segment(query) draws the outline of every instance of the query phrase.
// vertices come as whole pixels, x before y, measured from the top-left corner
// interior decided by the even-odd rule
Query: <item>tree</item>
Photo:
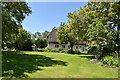
[[[1,3],[2,7],[2,40],[5,45],[7,42],[11,42],[11,43],[15,42],[15,40],[19,31],[19,29],[22,27],[20,25],[27,15],[28,16],[31,12],[30,8],[29,8],[27,3],[25,2],[19,2],[21,3],[15,2],[8,2],[10,3],[6,2],[3,2]]]
[[[43,48],[47,47],[47,41],[46,37],[47,39],[47,35],[49,32],[48,31],[44,31],[42,34],[42,36],[40,32],[34,32],[36,33],[31,35],[32,43],[37,45],[37,48]]]
[[[31,34],[32,43],[35,44],[37,39],[43,38],[42,37],[42,36],[40,32],[35,32],[35,34]]]
[[[101,58],[107,55],[113,55],[110,53],[114,53],[116,45],[115,46],[115,42],[116,36],[115,35],[116,31],[115,30],[107,31],[109,30],[105,27],[104,26],[102,23],[100,23],[96,25],[97,26],[91,29],[89,29],[89,35],[88,33],[87,37],[91,43],[93,45],[90,47],[95,47],[96,45],[97,52],[93,53],[94,54],[98,55],[97,56],[97,58]]]
[[[47,40],[44,38],[40,38],[36,40],[37,49],[38,48],[43,48],[47,47]]]
[[[50,31],[45,30],[42,34],[42,38],[47,38],[47,36],[49,32]]]
[[[115,40],[117,40],[117,44],[120,45],[119,42],[118,35],[120,31],[120,26],[119,28],[120,22],[119,23],[120,19],[120,17],[119,19],[120,13],[120,6],[119,4],[120,2],[111,3],[99,2],[91,2],[87,3],[84,7],[82,7],[78,10],[68,14],[69,21],[68,22],[75,25],[71,26],[74,31],[76,31],[76,35],[80,36],[81,32],[83,30],[84,32],[83,40],[89,41],[89,43],[93,43],[94,41],[94,45],[100,46],[100,51],[102,54],[103,55],[104,50],[108,45],[109,51],[110,49],[109,47],[113,47],[114,44],[115,46]],[[117,34],[116,32],[115,28],[116,30],[117,28]],[[79,30],[81,29],[82,29],[82,30]],[[104,44],[104,48],[103,46]]]
[[[87,22],[82,23],[82,22],[84,18],[83,19],[83,15],[80,14],[79,11],[74,11],[71,13],[72,12],[68,13],[67,18],[68,16],[68,25],[72,25],[68,28],[73,29],[71,30],[75,33],[76,37],[78,37],[80,41],[84,42],[86,38],[87,29],[88,27],[87,26]]]
[[[120,21],[119,23],[120,19],[119,17],[120,15],[120,6],[119,4],[120,2],[111,3],[107,3],[103,2],[101,3],[89,3],[84,7],[89,7],[86,10],[88,9],[89,11],[84,14],[87,14],[86,20],[87,19],[91,19],[91,22],[89,22],[89,27],[92,29],[88,29],[88,35],[89,41],[93,41],[97,43],[96,44],[100,46],[100,50],[103,56],[104,54],[105,56],[104,48],[105,50],[105,47],[109,48],[109,51],[113,50],[112,49],[114,50],[113,53],[115,50],[114,47],[115,48],[114,44],[115,46],[115,39],[118,46],[119,46],[120,45],[119,42],[118,33],[119,35],[120,27],[119,28]],[[95,13],[90,15],[92,15],[92,16],[96,15],[96,17],[92,17],[89,15],[86,13]],[[120,48],[119,47],[117,48],[118,50],[118,52]],[[91,33],[93,33],[91,37],[90,38]],[[117,32],[115,31],[117,28]],[[92,31],[90,30],[93,29]],[[94,33],[93,31],[94,29]],[[108,47],[106,46],[108,46],[110,47]],[[113,48],[111,47],[113,46]],[[105,44],[106,42],[106,45]],[[104,46],[103,45],[104,43]]]
[[[73,51],[73,47],[77,42],[78,44],[79,39],[78,41],[78,37],[76,37],[76,35],[74,34],[76,34],[70,27],[71,25],[63,23],[61,23],[59,28],[58,29],[56,34],[57,34],[58,41],[61,43],[70,43],[71,51],[72,53]]]
[[[42,36],[40,32],[36,32],[35,34],[35,38],[36,40],[42,38]]]
[[[111,15],[111,26],[112,24],[114,29],[116,27],[117,28],[116,39],[116,43],[118,47],[117,50],[119,54],[120,48],[120,39],[119,34],[120,36],[120,0],[119,2],[111,3],[111,8],[110,6],[111,13],[108,14]],[[112,17],[113,16],[115,17]]]
[[[19,28],[19,34],[17,35],[17,39],[16,39],[14,44],[13,44],[15,49],[18,50],[32,50],[32,42],[30,33],[29,33],[25,30],[21,28],[20,30]]]
[[[35,44],[36,40],[34,39],[36,38],[35,34],[31,34],[32,43]]]

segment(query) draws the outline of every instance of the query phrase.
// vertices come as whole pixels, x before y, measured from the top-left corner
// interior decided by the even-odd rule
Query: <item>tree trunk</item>
[[[73,44],[70,44],[71,49],[71,53],[73,53]]]

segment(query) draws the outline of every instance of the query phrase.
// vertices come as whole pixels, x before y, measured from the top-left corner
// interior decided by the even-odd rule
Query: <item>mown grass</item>
[[[85,55],[75,55],[62,53],[44,52],[37,52],[31,51],[17,52],[11,51],[13,52],[3,52],[2,60],[3,62],[2,69],[2,75],[3,77],[20,78],[54,78],[117,78],[118,76],[118,71],[115,69],[107,68],[102,66],[101,67],[99,63],[97,64],[95,64],[88,62],[88,58],[85,57]],[[87,57],[93,56],[91,55],[87,55]]]

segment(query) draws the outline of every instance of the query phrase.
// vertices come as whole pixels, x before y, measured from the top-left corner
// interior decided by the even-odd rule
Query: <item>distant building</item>
[[[47,38],[48,42],[48,46],[47,47],[55,49],[70,49],[70,45],[68,44],[60,44],[57,40],[56,31],[57,33],[57,28],[53,28],[51,32],[48,34]],[[73,50],[78,50],[87,51],[87,45],[85,43],[81,42],[77,44],[76,43],[73,47]]]

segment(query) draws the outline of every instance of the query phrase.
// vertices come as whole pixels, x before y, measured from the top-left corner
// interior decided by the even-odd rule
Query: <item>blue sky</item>
[[[31,14],[27,17],[26,18],[23,22],[22,24],[24,28],[25,29],[29,32],[33,33],[38,32],[44,32],[46,30],[51,31],[53,27],[59,27],[60,23],[63,22],[67,22],[68,18],[66,16],[68,12],[74,12],[72,11],[77,10],[81,7],[79,6],[84,6],[82,5],[86,4],[86,2],[28,2],[29,7],[31,7],[32,13],[33,14]]]

